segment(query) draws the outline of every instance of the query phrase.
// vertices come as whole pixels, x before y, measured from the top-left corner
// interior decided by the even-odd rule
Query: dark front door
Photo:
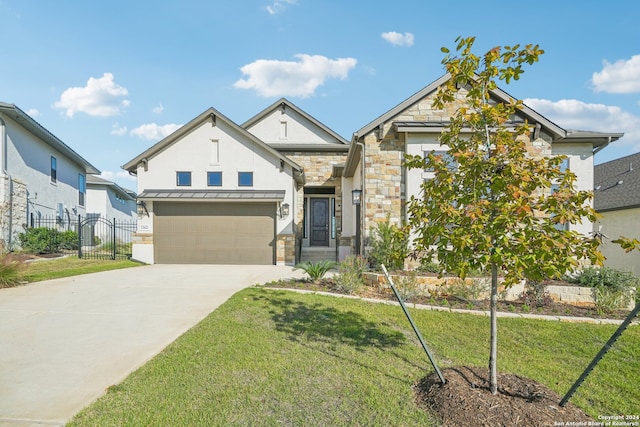
[[[311,198],[310,201],[311,208],[310,213],[311,213],[310,218],[311,227],[310,232],[310,246],[329,246],[329,198]]]

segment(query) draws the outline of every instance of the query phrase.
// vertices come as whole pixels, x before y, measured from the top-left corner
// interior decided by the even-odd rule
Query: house
[[[25,226],[37,226],[39,220],[45,217],[55,217],[60,226],[69,226],[78,215],[84,216],[86,212],[87,175],[100,173],[100,171],[36,121],[16,105],[0,102],[0,201],[2,214],[0,223],[1,235],[0,239],[5,248],[10,250],[16,247],[18,234],[22,232]]]
[[[432,103],[436,90],[450,78],[445,75],[358,130],[349,142],[286,99],[280,99],[239,126],[212,107],[124,165],[124,169],[138,176],[138,201],[144,209],[134,238],[133,258],[148,263],[293,264],[302,259],[342,259],[351,254],[366,254],[370,229],[388,217],[396,225],[406,220],[406,200],[419,193],[421,182],[429,177],[427,172],[406,169],[403,164],[405,154],[421,155],[441,148],[438,137],[456,109],[433,110]],[[578,190],[591,190],[593,186],[593,155],[624,134],[566,130],[525,106],[514,119],[514,125],[527,120],[531,127],[529,150],[535,156],[567,155],[566,165],[578,176]],[[499,88],[491,92],[494,102],[506,102],[511,98]],[[574,227],[578,231],[588,235],[593,224],[581,223]]]
[[[355,190],[362,202],[357,205],[345,202],[342,209],[343,219],[339,253],[340,259],[351,253],[366,253],[370,230],[376,223],[390,218],[391,223],[399,224],[406,220],[406,203],[413,196],[419,196],[420,184],[429,177],[429,172],[418,170],[408,170],[403,165],[404,154],[423,155],[430,152],[443,150],[437,138],[458,107],[454,105],[444,110],[433,110],[432,103],[438,88],[449,80],[449,76],[445,75],[440,78],[372,121],[353,134],[346,162],[342,168],[336,168],[335,175],[341,175],[343,195],[347,195]],[[577,175],[576,190],[593,190],[593,155],[621,137],[623,133],[603,133],[565,130],[526,106],[513,119],[514,125],[526,120],[531,127],[528,151],[535,156],[564,155],[568,157],[564,165]],[[508,102],[511,97],[498,88],[490,93],[494,102]],[[592,223],[582,223],[575,226],[575,230],[585,234],[592,232]]]
[[[285,99],[281,99],[240,126],[213,108],[208,109],[173,133],[122,166],[138,176],[138,201],[144,209],[134,238],[133,258],[148,263],[294,264],[302,255],[303,249],[317,247],[332,251],[335,256],[341,200],[340,181],[332,176],[333,165],[344,161],[348,148],[347,141]]]
[[[86,206],[87,218],[91,216],[105,218],[109,220],[123,221],[136,219],[136,192],[126,189],[113,182],[95,175],[88,175],[86,182],[87,189],[86,200]]]
[[[628,156],[597,165],[594,169],[594,207],[601,217],[594,225],[594,231],[598,231],[606,235],[600,248],[606,258],[605,266],[624,271],[628,271],[640,277],[640,252],[636,251],[626,253],[616,244],[610,242],[621,236],[640,239],[640,225],[638,221],[640,214],[640,152]]]

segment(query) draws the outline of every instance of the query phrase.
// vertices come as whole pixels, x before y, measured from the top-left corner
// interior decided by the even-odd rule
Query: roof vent
[[[622,185],[623,184],[623,180],[619,180],[617,183],[617,185]]]

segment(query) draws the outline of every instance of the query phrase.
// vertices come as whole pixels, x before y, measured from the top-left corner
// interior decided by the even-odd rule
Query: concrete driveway
[[[155,265],[52,280],[9,289],[0,289],[0,426],[26,426],[63,425],[76,413],[102,395],[107,387],[118,383],[214,310],[236,292],[254,284],[287,277],[300,277],[302,272],[279,266]]]

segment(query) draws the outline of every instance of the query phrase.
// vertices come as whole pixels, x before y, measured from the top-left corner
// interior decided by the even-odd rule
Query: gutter
[[[612,141],[612,137],[610,136],[609,136],[606,143],[600,146],[593,150],[593,155],[597,154],[600,151],[608,146]]]
[[[12,246],[12,207],[13,203],[12,196],[13,196],[11,188],[12,184],[12,179],[7,170],[7,142],[6,123],[2,117],[0,117],[0,151],[1,160],[0,177],[8,180],[7,190],[9,195],[5,196],[8,201],[7,206],[8,211],[6,216],[8,225],[7,230],[9,234],[1,237],[1,238],[6,244],[4,249],[10,249]],[[5,219],[1,218],[0,223]],[[4,203],[3,199],[0,203]],[[2,185],[4,185],[3,181]]]

